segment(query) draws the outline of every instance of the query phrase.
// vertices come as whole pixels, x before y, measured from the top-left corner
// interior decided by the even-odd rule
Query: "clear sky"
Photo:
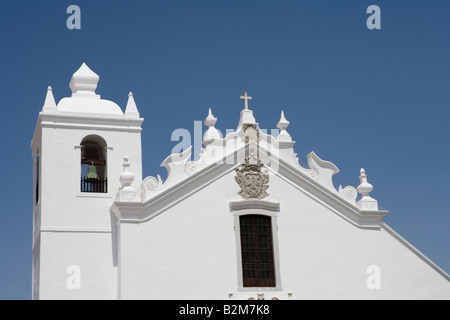
[[[0,133],[2,150],[2,177],[0,237],[0,299],[31,299],[32,206],[33,202],[31,141],[39,112],[44,102],[47,86],[51,85],[57,102],[70,94],[69,83],[71,76],[84,62],[101,77],[97,93],[125,108],[128,92],[132,91],[143,121],[143,176],[166,174],[160,165],[178,142],[171,140],[171,133],[179,127],[194,131],[194,121],[203,121],[210,107],[218,119],[216,127],[223,131],[236,128],[243,105],[239,97],[245,90],[254,98],[249,104],[261,128],[275,128],[282,109],[290,123],[288,131],[296,142],[295,149],[302,164],[306,167],[306,155],[312,150],[323,159],[333,162],[341,171],[334,178],[335,186],[358,185],[359,168],[364,167],[374,190],[370,195],[377,199],[380,207],[389,211],[384,221],[446,272],[450,273],[450,211],[449,207],[450,155],[450,0],[417,1],[347,0],[343,1],[305,0],[209,0],[151,1],[147,0],[39,1],[8,0],[2,2],[0,13],[0,87],[3,117]],[[367,6],[377,4],[381,10],[381,30],[369,30],[366,26]],[[77,4],[81,10],[81,30],[69,30],[66,25],[68,5]]]

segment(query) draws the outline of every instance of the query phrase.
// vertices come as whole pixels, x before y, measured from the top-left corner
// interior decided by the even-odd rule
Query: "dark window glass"
[[[274,264],[273,245],[271,217],[260,215],[242,215],[240,219],[241,252],[242,256],[243,283],[244,287],[275,287],[275,277]]]

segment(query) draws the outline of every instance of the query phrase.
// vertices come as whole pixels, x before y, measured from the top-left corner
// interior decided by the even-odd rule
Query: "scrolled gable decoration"
[[[241,165],[235,168],[236,173],[235,180],[237,182],[241,189],[238,193],[240,196],[246,200],[253,199],[262,199],[268,196],[267,189],[268,188],[269,176],[268,171],[262,166],[264,166],[263,162],[259,159],[252,155],[249,157],[247,157],[242,160]]]

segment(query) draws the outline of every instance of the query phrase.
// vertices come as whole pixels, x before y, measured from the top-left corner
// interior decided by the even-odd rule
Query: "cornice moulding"
[[[236,211],[250,209],[259,209],[277,212],[281,211],[280,210],[280,203],[275,201],[271,201],[266,199],[252,199],[250,200],[231,200],[229,203],[230,207],[232,211]]]
[[[136,132],[141,132],[142,130],[141,126],[143,122],[144,118],[128,118],[124,116],[118,116],[116,117],[100,115],[96,118],[91,115],[69,114],[50,114],[40,113],[38,120],[38,124],[35,130],[40,130],[40,128],[55,128],[78,129],[91,129],[94,127],[97,129],[102,130]]]
[[[39,119],[43,121],[66,122],[80,122],[84,123],[113,122],[118,124],[131,125],[129,124],[139,125],[145,120],[142,118],[131,118],[124,115],[114,115],[100,114],[90,113],[68,112],[61,112],[53,113],[39,112]]]

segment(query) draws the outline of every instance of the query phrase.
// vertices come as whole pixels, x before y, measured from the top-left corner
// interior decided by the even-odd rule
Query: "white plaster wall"
[[[450,298],[450,282],[385,230],[364,230],[353,225],[279,177],[270,175],[268,193],[280,198],[280,212],[278,216],[278,235],[282,292],[264,291],[267,298],[275,296],[284,300],[292,293],[292,299],[387,299],[394,298],[405,299]],[[230,292],[237,300],[256,296],[256,292],[238,292],[236,239],[233,227],[233,215],[230,211],[227,195],[234,194],[239,191],[232,171],[195,194],[148,221],[134,225],[123,223],[121,229],[121,299],[227,299]],[[370,290],[366,284],[368,277],[367,268],[372,265],[380,266],[381,273],[381,289]]]
[[[119,178],[122,171],[123,157],[126,153],[130,158],[130,169],[136,176],[133,186],[139,189],[139,182],[142,178],[140,133],[133,133],[77,129],[43,128],[43,142],[41,159],[42,171],[42,216],[42,226],[50,227],[110,228],[110,207],[115,198],[120,186]],[[107,150],[108,193],[80,193],[81,168],[80,161],[80,149],[75,147],[80,145],[83,138],[91,134],[97,134],[106,140],[108,146],[113,148]]]
[[[68,299],[72,300],[77,299],[117,299],[117,283],[113,280],[117,279],[117,267],[113,267],[113,261],[111,235],[107,233],[100,234],[96,233],[83,233],[41,232],[40,281],[40,293],[39,298],[42,300],[54,299],[61,300]],[[79,276],[80,288],[71,285],[73,278]],[[72,266],[79,268],[79,273],[67,268]]]
[[[280,259],[282,278],[285,290],[292,292],[295,298],[304,299],[369,299],[373,298],[388,299],[396,298],[401,299],[433,299],[450,297],[450,282],[384,229],[376,230],[363,229],[354,226],[295,188],[276,177],[270,178],[274,190],[282,190],[280,214],[278,220],[279,227]],[[381,289],[368,289],[366,282],[371,274],[367,274],[367,268],[372,265],[379,266],[381,273]]]
[[[121,279],[124,284],[121,289],[121,298],[126,299],[226,299],[228,292],[235,290],[237,283],[237,273],[234,225],[233,218],[226,197],[227,192],[238,191],[236,183],[230,184],[230,176],[226,176],[159,215],[146,222],[134,227],[124,223],[121,228]],[[128,232],[137,232],[134,238],[135,243],[129,243],[133,236]],[[136,265],[137,259],[133,258],[136,254],[140,256]],[[139,282],[131,282],[137,278]]]
[[[389,299],[402,299],[406,297],[409,299],[450,299],[450,282],[437,272],[427,263],[410,250],[405,248],[405,245],[396,239],[389,233],[383,229],[378,233],[366,233],[367,252],[370,254],[369,262],[372,264],[379,264],[381,272],[381,290],[371,290],[372,298]]]
[[[136,176],[133,186],[139,189],[139,184],[142,179],[141,156],[141,140],[139,132],[127,132],[123,129],[116,131],[108,129],[103,130],[82,128],[42,128],[41,164],[42,168],[41,181],[41,201],[40,205],[41,221],[39,228],[41,235],[39,294],[40,299],[117,299],[117,257],[114,256],[117,252],[112,219],[110,208],[120,187],[119,177],[122,171],[123,155],[129,155],[131,165],[130,169]],[[107,144],[108,193],[80,193],[81,170],[79,146],[83,138],[91,134],[96,134],[104,138]],[[82,272],[82,290],[68,290],[65,283],[68,276],[65,272],[69,265],[79,265]]]

